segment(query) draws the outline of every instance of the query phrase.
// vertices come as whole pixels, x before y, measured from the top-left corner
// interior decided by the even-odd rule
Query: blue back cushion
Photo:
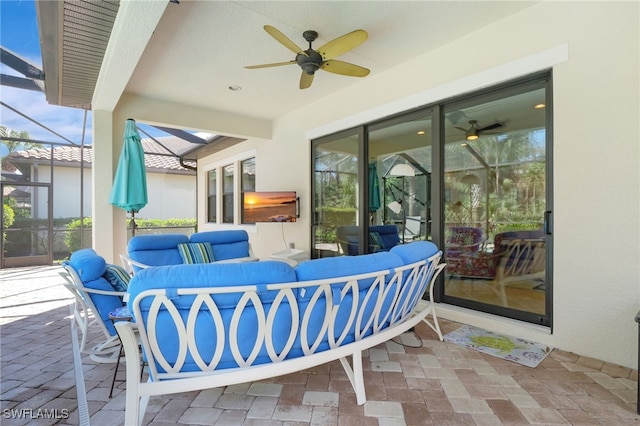
[[[398,233],[398,229],[396,225],[378,225],[369,227],[369,232],[377,233],[382,241],[382,249],[388,250],[400,243],[400,239]]]
[[[228,286],[263,285],[277,283],[296,282],[295,272],[287,263],[274,261],[244,263],[176,265],[142,270],[133,277],[129,284],[130,304],[142,291],[154,288],[166,289],[167,293],[177,308],[185,325],[195,296],[177,296],[173,290],[179,288],[203,288]],[[202,358],[209,362],[214,354],[218,330],[213,326],[210,311],[206,305],[201,305],[197,317],[195,331],[195,340]],[[166,359],[173,364],[177,356],[177,333],[172,319],[164,307],[159,312],[156,327],[160,347]],[[251,305],[245,309],[239,325],[239,336],[240,348],[246,359],[251,351],[257,333],[255,309]],[[225,325],[225,334],[229,336],[229,329],[233,312],[244,293],[214,294],[213,299],[219,309]],[[276,348],[282,348],[290,331],[291,317],[287,303],[283,303],[277,313],[274,328],[274,335],[276,339]],[[237,367],[227,343],[218,368]],[[264,290],[258,294],[268,314],[275,293]],[[136,318],[136,321],[146,323],[151,299],[141,300],[142,319]],[[194,371],[199,370],[189,352],[183,371]],[[256,362],[261,363],[270,361],[263,346]],[[156,366],[163,372],[161,365]]]
[[[80,278],[84,286],[88,288],[107,291],[114,291],[113,286],[102,276],[105,274],[107,265],[105,259],[100,256],[91,248],[87,248],[76,251],[72,254],[68,263],[76,272]],[[124,305],[121,298],[117,296],[101,295],[89,293],[90,298],[98,312],[94,314],[99,316],[111,335],[117,334],[112,323],[109,319],[109,312]]]
[[[385,270],[389,270],[390,274],[386,278],[387,282],[392,276],[393,269],[404,264],[401,258],[394,254],[387,252],[382,252],[358,256],[344,256],[311,260],[300,263],[296,268],[296,275],[299,281],[335,278]],[[346,308],[352,304],[353,294],[348,291],[343,300],[340,300],[340,295],[345,283],[338,283],[332,286],[332,296],[334,303],[344,301],[344,309],[339,309],[333,332],[337,338],[344,333],[350,313]],[[309,341],[314,341],[321,331],[321,325],[325,316],[326,298],[322,296],[311,313],[309,314],[311,319],[308,334]],[[367,307],[362,305],[364,296],[375,279],[361,280],[358,284],[360,309],[364,309],[365,317],[371,314],[377,297],[372,297],[367,303]],[[310,287],[304,290],[300,290],[298,299],[304,314],[317,287]],[[348,330],[343,344],[355,341],[355,325]],[[322,339],[326,341],[320,346],[320,350],[328,349],[329,345],[326,334]],[[365,335],[370,334],[372,330],[362,330]],[[376,289],[373,296],[377,295]]]
[[[226,230],[224,231],[209,231],[199,232],[191,235],[190,242],[194,243],[207,242],[211,244],[213,253],[214,261],[248,257],[249,255],[249,240],[247,232],[243,230]]]
[[[433,243],[429,241],[415,241],[413,242],[394,246],[390,251],[390,252],[395,254],[402,258],[404,264],[411,264],[428,258],[434,255],[440,251],[438,247]]]
[[[183,263],[182,258],[178,250],[178,244],[190,242],[188,236],[184,234],[161,234],[157,235],[145,235],[135,236],[130,239],[127,250],[130,258],[138,262],[151,266],[177,265]]]

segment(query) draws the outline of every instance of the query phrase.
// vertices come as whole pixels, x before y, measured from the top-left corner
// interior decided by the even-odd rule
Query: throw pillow
[[[122,292],[126,292],[128,288],[128,284],[131,277],[121,266],[112,264],[106,264],[106,270],[103,276],[112,286],[115,291]]]
[[[384,249],[384,243],[379,233],[377,232],[370,232],[369,235],[369,244],[373,246],[376,246],[377,249]]]
[[[184,243],[178,244],[178,249],[184,264],[210,263],[214,261],[214,257],[211,245],[210,243],[203,242],[201,243]]]

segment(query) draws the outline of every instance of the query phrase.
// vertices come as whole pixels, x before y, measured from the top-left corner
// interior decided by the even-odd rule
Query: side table
[[[114,323],[121,321],[133,321],[133,314],[129,308],[129,307],[125,305],[119,308],[113,310],[109,312],[109,319]],[[123,349],[122,345],[121,345],[115,368],[110,390],[109,398],[111,398],[115,383],[121,359],[123,355]]]
[[[309,258],[309,254],[303,250],[292,248],[291,248],[276,252],[271,254],[271,259],[283,261],[289,264],[294,267],[301,261],[308,260]]]

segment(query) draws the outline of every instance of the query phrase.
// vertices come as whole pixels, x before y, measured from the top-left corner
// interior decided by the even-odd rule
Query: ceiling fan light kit
[[[494,123],[483,127],[479,127],[476,120],[469,120],[470,127],[467,129],[459,127],[454,127],[464,132],[465,132],[466,141],[467,140],[471,141],[476,140],[480,137],[480,134],[485,132],[491,130],[504,126],[504,124],[499,122]]]
[[[330,41],[317,50],[312,49],[312,43],[318,38],[318,32],[309,29],[303,33],[303,37],[309,44],[308,50],[303,50],[276,28],[266,24],[263,29],[277,41],[297,55],[293,61],[247,66],[246,69],[254,69],[296,64],[303,70],[300,79],[300,89],[305,89],[311,86],[316,71],[322,70],[342,75],[360,77],[367,76],[371,72],[366,68],[346,62],[332,59],[351,50],[361,44],[369,37],[365,30],[356,30]]]

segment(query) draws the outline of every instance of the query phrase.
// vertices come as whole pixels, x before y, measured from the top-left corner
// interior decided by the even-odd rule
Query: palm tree
[[[6,128],[5,126],[0,126],[0,139],[3,145],[3,149],[0,153],[2,156],[0,159],[2,169],[5,170],[10,162],[9,159],[13,153],[20,150],[33,148],[37,147],[41,147],[41,144],[32,142],[28,142],[30,137],[27,131],[18,131]]]

